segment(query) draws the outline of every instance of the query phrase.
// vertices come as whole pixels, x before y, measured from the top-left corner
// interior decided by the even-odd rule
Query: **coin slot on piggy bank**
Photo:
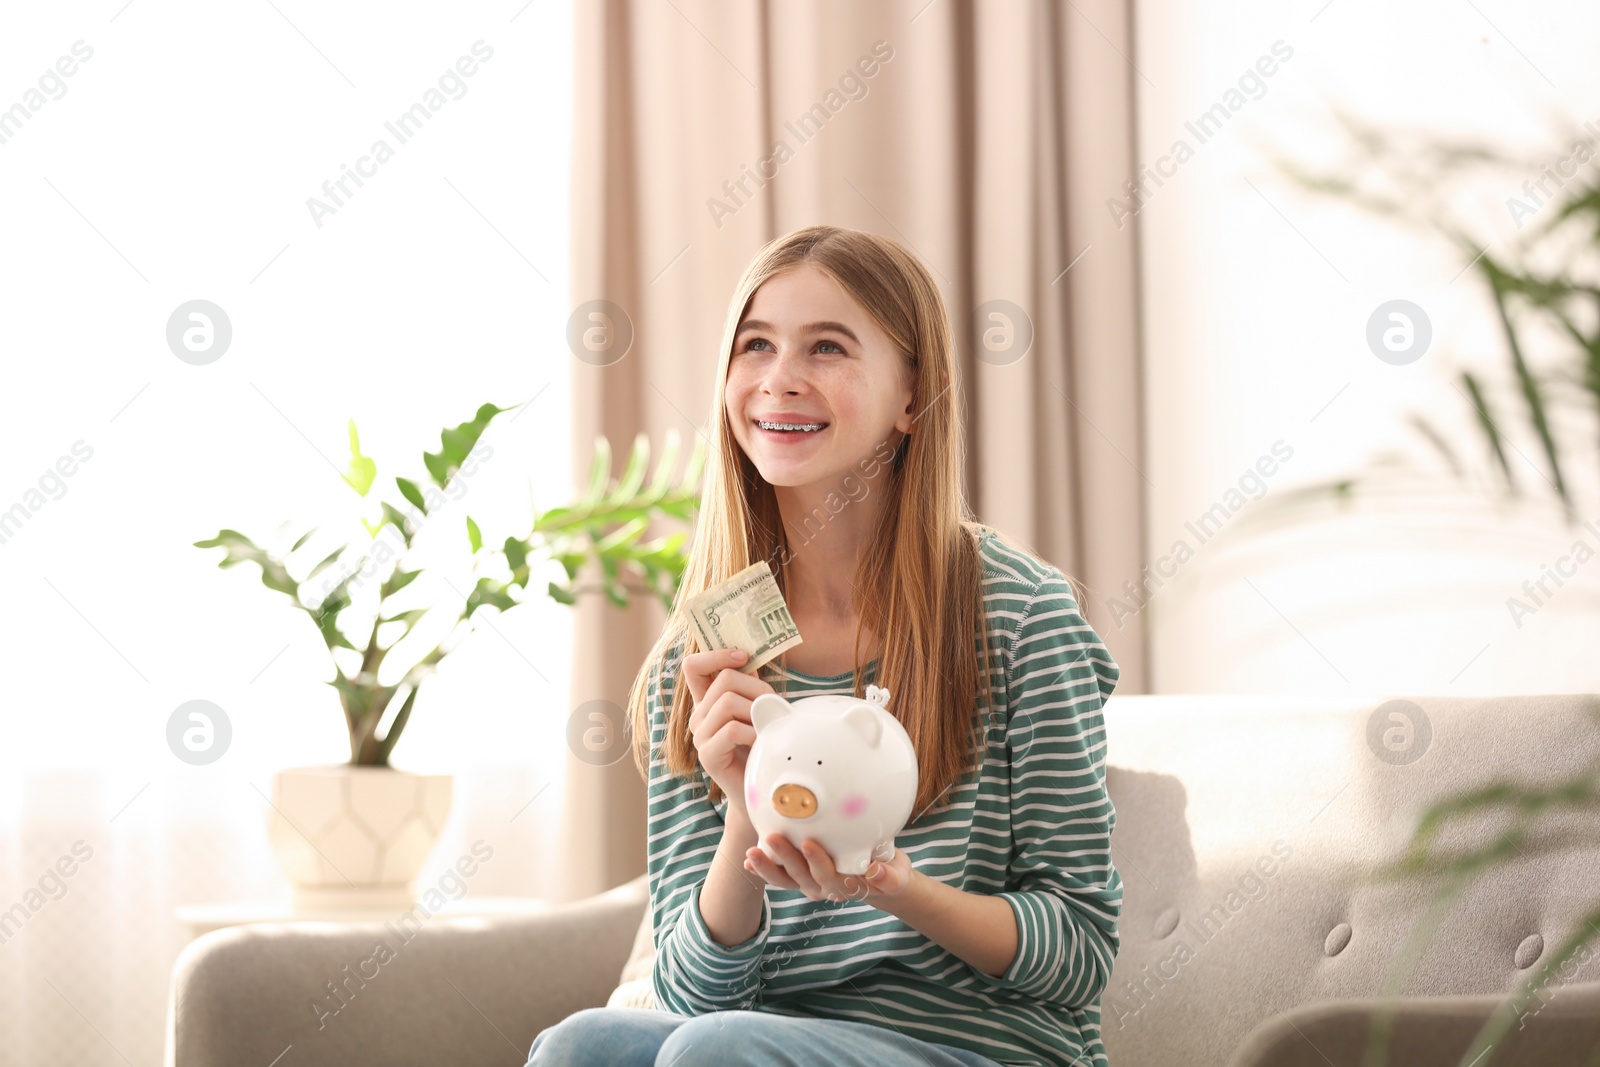
[[[808,838],[817,840],[832,857],[839,873],[863,875],[874,859],[886,860],[894,856],[893,839],[910,819],[918,785],[917,757],[908,733],[887,708],[889,690],[869,684],[865,699],[829,694],[792,700],[765,693],[752,702],[751,715],[757,737],[748,754],[745,775],[746,805],[762,851],[775,860],[764,839],[770,833],[783,833],[797,848]]]

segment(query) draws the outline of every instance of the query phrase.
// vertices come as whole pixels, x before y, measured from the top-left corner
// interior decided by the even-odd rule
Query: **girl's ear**
[[[792,709],[786,700],[772,693],[764,693],[757,697],[751,706],[752,723],[758,735],[762,733],[780,718],[791,713]]]
[[[844,717],[844,722],[864,739],[870,747],[877,748],[882,734],[882,722],[870,708],[861,705],[857,705],[848,711]]]

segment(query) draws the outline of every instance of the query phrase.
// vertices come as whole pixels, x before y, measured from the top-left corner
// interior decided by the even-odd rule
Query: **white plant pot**
[[[410,903],[410,887],[436,843],[451,807],[452,776],[416,774],[391,768],[342,764],[284,769],[276,774],[273,785],[273,809],[268,816],[268,835],[280,866],[294,887],[296,904],[309,908],[369,908],[377,905]]]

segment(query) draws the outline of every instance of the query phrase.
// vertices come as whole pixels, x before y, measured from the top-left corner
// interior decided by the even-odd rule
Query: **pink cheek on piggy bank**
[[[753,807],[757,806],[759,801],[759,792],[754,784],[747,787],[747,806]]]
[[[839,813],[843,818],[854,819],[863,813],[868,806],[868,799],[866,795],[859,793],[853,793],[848,795],[840,802]]]

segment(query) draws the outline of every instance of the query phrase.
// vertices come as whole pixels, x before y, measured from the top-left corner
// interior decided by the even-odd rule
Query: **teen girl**
[[[730,302],[716,378],[711,451],[697,532],[675,608],[629,697],[638,762],[648,775],[648,871],[655,944],[654,1009],[582,1010],[536,1037],[529,1065],[789,1064],[810,1067],[982,1067],[1029,1064],[1105,1066],[1100,1004],[1117,948],[1123,885],[1109,853],[1115,813],[1105,788],[1104,705],[1120,675],[1061,572],[1014,541],[968,518],[961,490],[962,453],[951,330],[939,292],[925,268],[897,242],[864,232],[816,225],[772,241],[752,261]],[[759,850],[742,788],[755,697],[863,693],[868,682],[884,686],[919,755],[919,797],[892,859],[847,878],[815,843],[771,836],[776,863]],[[769,560],[804,642],[751,676],[738,671],[744,654],[696,646],[682,604],[759,559]]]

